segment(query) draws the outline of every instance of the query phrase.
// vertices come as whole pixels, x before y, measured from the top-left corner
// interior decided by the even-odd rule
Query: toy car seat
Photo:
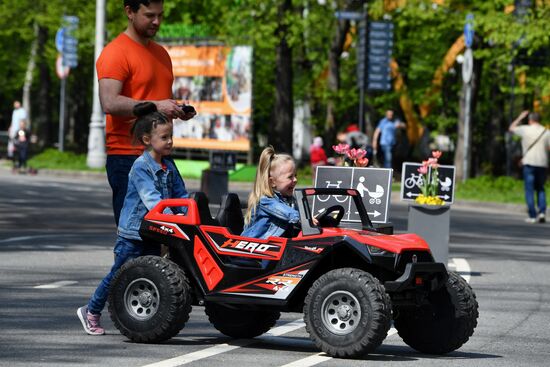
[[[191,196],[197,204],[199,215],[201,222],[201,224],[205,225],[209,225],[218,226],[220,225],[217,220],[213,218],[210,212],[209,205],[209,201],[207,197],[204,192],[194,192]]]
[[[223,197],[220,209],[216,217],[216,221],[217,220],[221,226],[228,228],[232,234],[238,234],[242,233],[244,224],[244,220],[241,207],[240,200],[237,194],[233,193],[229,193]]]

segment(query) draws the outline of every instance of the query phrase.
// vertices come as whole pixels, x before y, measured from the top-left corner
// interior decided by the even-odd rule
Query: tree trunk
[[[283,0],[278,9],[279,17],[279,25],[277,30],[277,34],[280,42],[277,48],[275,87],[276,87],[275,98],[274,123],[271,129],[270,139],[276,151],[292,154],[293,113],[292,74],[292,50],[288,44],[287,40],[288,34],[288,26],[285,22],[285,13],[291,11],[292,0]]]
[[[30,94],[33,80],[33,73],[35,68],[36,62],[36,57],[38,45],[39,29],[38,24],[35,22],[33,26],[34,32],[35,37],[31,45],[31,49],[27,66],[23,88],[23,93],[22,104],[27,113],[27,120],[28,125],[27,128],[31,128],[32,119],[31,98]]]
[[[335,99],[340,86],[340,59],[348,30],[349,30],[349,21],[339,20],[336,27],[329,51],[328,60],[329,60],[328,81],[327,86],[331,97],[327,102],[327,112],[325,126],[326,137],[335,136],[336,127],[335,124],[335,106],[337,101]]]
[[[38,61],[39,79],[40,80],[36,103],[37,109],[37,113],[35,118],[37,135],[40,141],[43,145],[50,145],[53,141],[53,137],[55,132],[52,123],[51,113],[53,104],[50,96],[50,92],[52,89],[52,83],[50,75],[50,68],[48,64],[48,60],[45,54],[45,48],[46,42],[49,42],[48,33],[48,28],[39,25],[38,37],[37,56]]]
[[[499,76],[494,71],[492,74],[492,83],[490,91],[491,101],[493,102],[491,106],[491,115],[489,123],[489,131],[486,131],[485,137],[488,148],[487,157],[490,164],[490,174],[497,176],[505,174],[506,160],[506,153],[504,136],[506,131],[503,125],[504,117],[504,103],[503,96],[500,90]],[[497,70],[496,68],[491,70]]]

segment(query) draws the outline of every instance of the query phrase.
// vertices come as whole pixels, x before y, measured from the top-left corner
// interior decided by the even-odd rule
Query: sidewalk
[[[488,202],[480,202],[461,200],[457,200],[452,205],[452,210],[474,210],[480,212],[508,214],[513,214],[526,215],[526,206],[522,204],[508,204]],[[72,179],[99,180],[107,181],[106,172],[78,171],[41,169],[35,177],[56,177]],[[229,192],[250,192],[253,187],[253,182],[229,182]],[[391,205],[406,206],[410,203],[400,200],[400,193],[393,190],[391,198]],[[200,188],[200,179],[185,178],[186,186],[192,189],[196,189]],[[10,172],[12,170],[5,166],[0,164],[0,176],[11,176],[18,177]]]

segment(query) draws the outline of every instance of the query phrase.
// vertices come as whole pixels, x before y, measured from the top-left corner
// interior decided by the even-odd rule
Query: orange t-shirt
[[[166,50],[157,43],[150,41],[146,47],[134,41],[124,33],[122,33],[104,48],[96,63],[98,81],[104,78],[117,80],[123,83],[121,95],[138,100],[160,100],[172,98],[173,73],[171,60]],[[114,116],[107,113],[106,120],[106,146],[108,155],[118,154],[123,155],[140,155],[144,148],[140,146],[133,145],[130,130],[134,116]]]

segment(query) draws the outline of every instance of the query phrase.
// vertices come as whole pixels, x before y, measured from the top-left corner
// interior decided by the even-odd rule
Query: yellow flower
[[[425,205],[444,205],[445,201],[440,198],[436,196],[425,196],[421,193],[415,200],[415,202]]]

